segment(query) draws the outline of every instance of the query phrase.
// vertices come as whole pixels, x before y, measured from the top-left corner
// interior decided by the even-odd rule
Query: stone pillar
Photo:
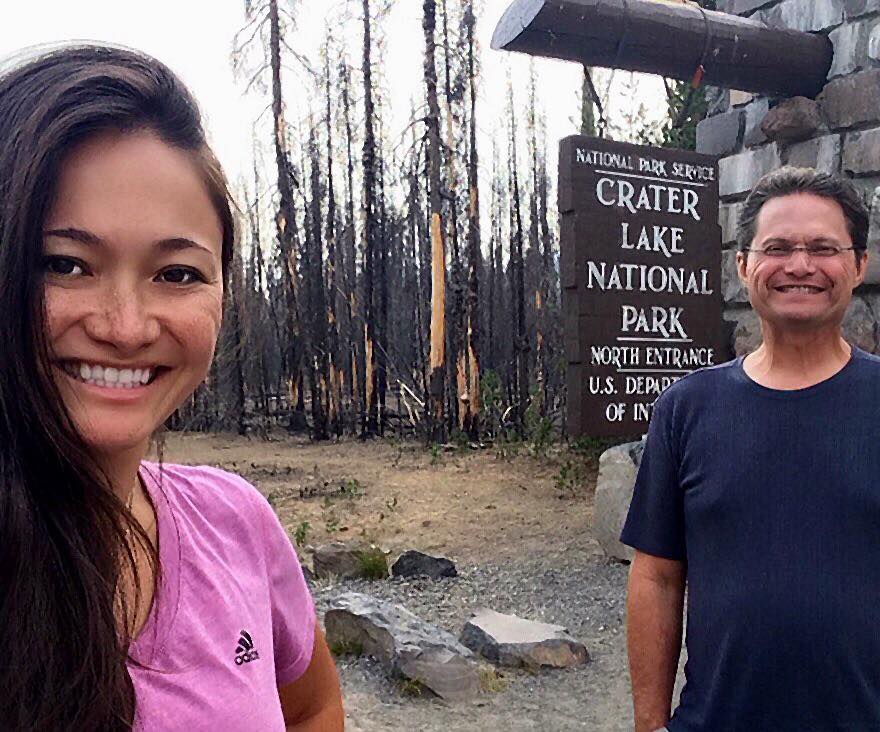
[[[720,223],[722,230],[722,282],[725,304],[724,318],[732,324],[732,348],[738,355],[754,349],[760,342],[759,321],[749,305],[748,296],[735,275],[735,232],[745,196],[761,175],[783,164],[811,167],[848,176],[860,190],[872,212],[869,239],[869,265],[865,284],[857,290],[844,323],[844,332],[849,341],[870,352],[880,353],[878,338],[880,307],[880,0],[718,0],[718,10],[756,19],[772,27],[783,27],[827,35],[834,46],[834,58],[826,86],[816,99],[761,97],[733,90],[709,89],[710,116],[697,126],[697,151],[720,155]]]

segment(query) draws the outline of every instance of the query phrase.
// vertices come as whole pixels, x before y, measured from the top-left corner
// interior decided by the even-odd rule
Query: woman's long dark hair
[[[123,576],[138,578],[129,532],[147,548],[158,572],[158,559],[142,529],[117,496],[74,427],[51,376],[44,321],[42,227],[53,198],[60,167],[74,146],[103,131],[150,130],[170,145],[190,153],[198,165],[223,227],[222,259],[225,277],[233,246],[233,220],[224,176],[206,141],[197,106],[184,86],[166,66],[145,55],[113,47],[77,45],[46,52],[0,75],[0,648],[0,726],[3,730],[53,732],[57,730],[130,730],[135,712],[135,692],[126,666],[131,638],[127,619],[134,603],[121,590]]]

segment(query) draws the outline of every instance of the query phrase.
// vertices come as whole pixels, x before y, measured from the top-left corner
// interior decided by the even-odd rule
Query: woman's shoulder
[[[218,521],[247,522],[272,510],[267,501],[255,486],[239,475],[216,467],[204,465],[187,465],[143,462],[142,468],[154,485],[159,487],[170,504],[179,511],[199,514],[213,523]]]

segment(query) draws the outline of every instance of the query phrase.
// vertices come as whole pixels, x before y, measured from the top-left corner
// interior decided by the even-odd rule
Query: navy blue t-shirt
[[[855,348],[848,364],[832,378],[804,390],[782,391],[761,387],[744,373],[742,359],[695,372],[672,385],[655,403],[645,450],[621,541],[647,554],[686,561],[688,594],[686,683],[668,729],[672,732],[880,731],[880,359]]]

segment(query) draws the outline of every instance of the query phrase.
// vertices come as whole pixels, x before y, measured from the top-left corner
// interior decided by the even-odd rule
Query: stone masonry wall
[[[724,319],[731,324],[731,346],[737,355],[753,350],[760,342],[760,328],[745,291],[737,279],[735,264],[735,232],[743,201],[753,184],[765,173],[785,163],[846,174],[862,192],[872,212],[869,242],[870,260],[865,284],[857,290],[844,322],[844,333],[849,341],[870,352],[880,352],[880,154],[880,0],[719,0],[717,9],[759,20],[771,27],[784,27],[826,35],[834,46],[834,58],[826,86],[815,100],[803,98],[767,98],[733,90],[709,89],[710,116],[697,127],[697,150],[725,157],[720,160],[720,223],[722,230],[722,283],[725,305]]]

